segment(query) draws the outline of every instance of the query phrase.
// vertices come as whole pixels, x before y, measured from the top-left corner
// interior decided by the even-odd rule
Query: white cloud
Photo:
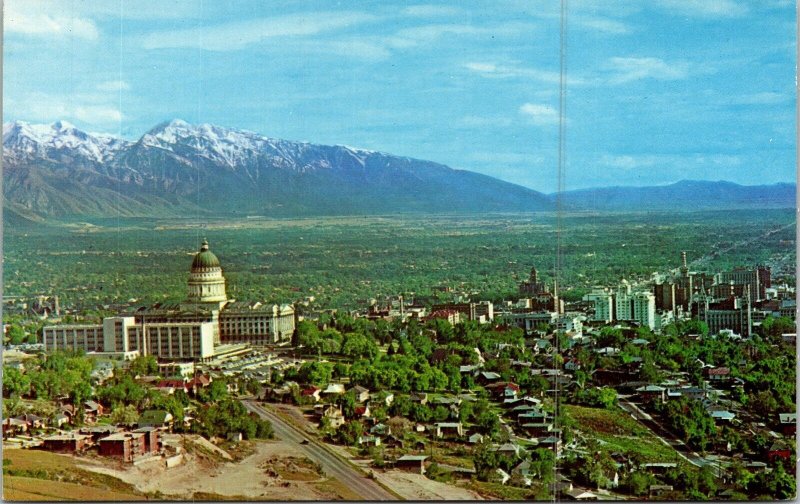
[[[525,103],[519,107],[519,112],[525,116],[534,124],[538,126],[549,126],[559,124],[559,114],[556,109],[548,105],[529,103]]]
[[[456,7],[437,5],[413,5],[415,6],[410,6],[403,9],[402,13],[409,16],[420,17],[427,17],[450,16],[459,15],[462,11]]]
[[[658,3],[664,8],[675,13],[692,17],[713,18],[726,18],[741,17],[745,15],[749,12],[747,5],[731,0],[660,0]]]
[[[60,95],[36,92],[28,94],[10,104],[8,115],[12,117],[39,122],[51,122],[57,120],[65,120],[85,123],[95,128],[106,129],[111,126],[118,125],[125,117],[117,105],[115,105],[108,95],[95,93]]]
[[[246,21],[225,23],[208,27],[198,27],[175,31],[155,32],[145,36],[142,44],[145,49],[180,48],[197,48],[216,51],[229,51],[241,49],[247,46],[270,39],[285,37],[303,37],[338,30],[376,20],[376,16],[358,12],[315,12],[307,14],[298,14],[256,19]]]
[[[111,80],[109,81],[102,82],[96,85],[96,89],[99,91],[113,92],[117,92],[130,89],[130,85],[126,82],[121,80]]]
[[[613,84],[621,84],[636,80],[648,79],[669,80],[677,80],[686,78],[688,74],[687,65],[684,63],[668,63],[658,58],[650,57],[614,57],[609,59],[606,66],[612,73],[608,80]]]
[[[561,78],[558,72],[543,70],[527,67],[522,67],[512,64],[504,65],[487,62],[468,62],[463,65],[463,67],[486,78],[495,78],[499,79],[508,78],[528,78],[551,84],[559,84]],[[586,80],[579,77],[567,76],[567,85],[581,85],[588,84]]]
[[[61,12],[48,10],[45,4],[34,2],[12,1],[14,2],[5,2],[3,15],[4,29],[7,33],[16,33],[30,36],[49,37],[73,37],[88,40],[96,40],[99,35],[99,30],[93,21],[87,17],[82,17],[73,12]]]

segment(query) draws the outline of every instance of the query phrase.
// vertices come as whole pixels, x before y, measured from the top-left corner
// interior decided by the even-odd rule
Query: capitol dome
[[[227,297],[225,289],[225,281],[219,260],[215,254],[210,251],[208,241],[204,240],[198,253],[194,256],[188,281],[188,292],[187,301],[191,303],[223,303],[227,301]]]
[[[204,240],[199,251],[195,256],[191,266],[192,270],[212,268],[220,268],[220,264],[219,260],[215,254],[209,250],[209,245],[207,240]]]

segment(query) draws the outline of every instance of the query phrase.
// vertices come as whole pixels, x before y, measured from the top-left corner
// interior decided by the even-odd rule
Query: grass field
[[[4,500],[75,500],[79,501],[98,500],[128,501],[133,500],[145,500],[145,496],[136,493],[131,486],[113,477],[80,469],[71,457],[37,450],[8,449],[3,451],[4,466],[3,493]]]
[[[610,452],[620,452],[628,456],[638,455],[646,462],[671,462],[677,460],[677,451],[663,444],[653,433],[630,417],[627,413],[617,409],[610,410],[569,405],[561,406],[568,416],[574,420],[576,429],[582,432],[587,437],[600,440],[604,448]]]

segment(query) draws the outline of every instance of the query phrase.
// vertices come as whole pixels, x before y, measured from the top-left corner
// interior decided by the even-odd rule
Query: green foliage
[[[3,369],[3,397],[27,395],[30,391],[31,381],[28,375],[15,368],[4,366]]]
[[[132,404],[124,405],[118,403],[112,409],[110,417],[112,424],[132,424],[136,423],[139,417],[139,413],[136,407]]]
[[[218,403],[210,404],[198,409],[196,421],[192,425],[192,430],[210,438],[214,436],[225,438],[234,434],[241,433],[244,439],[254,439],[260,437],[272,437],[272,425],[268,421],[260,419],[249,413],[241,402],[228,398],[224,398]]]
[[[141,376],[150,375],[155,375],[158,371],[158,363],[156,358],[150,354],[146,356],[137,356],[130,364],[129,371],[135,375]]]
[[[691,447],[703,451],[710,446],[717,432],[716,426],[712,417],[708,414],[699,401],[682,397],[680,399],[668,401],[659,405],[658,408],[664,418],[668,423]]]
[[[302,364],[299,370],[298,375],[299,380],[304,383],[310,383],[319,386],[327,385],[332,380],[334,365],[330,363],[326,363],[314,361],[307,361]]]

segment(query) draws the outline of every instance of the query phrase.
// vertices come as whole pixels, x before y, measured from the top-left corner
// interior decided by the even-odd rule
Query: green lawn
[[[664,444],[648,429],[633,419],[626,413],[618,409],[610,410],[569,405],[562,405],[563,410],[575,423],[575,429],[583,433],[586,437],[600,440],[607,451],[612,452],[620,452],[628,456],[639,454],[645,462],[669,462],[678,460],[677,452],[672,448]]]

